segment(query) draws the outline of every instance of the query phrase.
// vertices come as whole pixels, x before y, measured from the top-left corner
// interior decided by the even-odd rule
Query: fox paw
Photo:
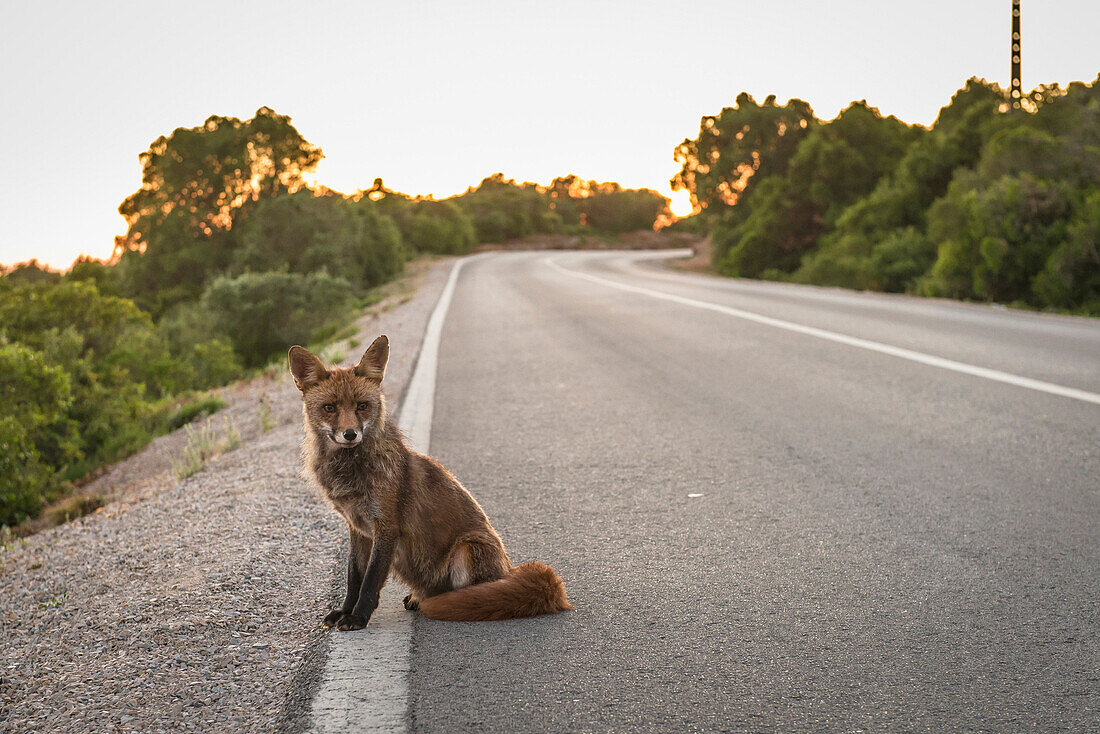
[[[416,598],[411,594],[404,596],[403,602],[404,608],[407,610],[414,611],[419,609],[420,600]]]
[[[336,628],[340,631],[348,631],[362,629],[367,626],[368,620],[359,615],[352,613],[343,613],[336,623]]]
[[[344,614],[344,610],[341,608],[336,608],[328,613],[322,622],[322,626],[325,628],[330,628],[336,625],[340,618]]]

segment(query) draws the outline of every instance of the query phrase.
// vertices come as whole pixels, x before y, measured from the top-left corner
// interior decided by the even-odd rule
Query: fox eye
[[[323,404],[323,410],[327,413],[331,413],[335,412],[336,408],[334,404]]]
[[[357,410],[360,411],[364,411],[368,409],[368,403],[366,402],[359,402],[357,406]]]

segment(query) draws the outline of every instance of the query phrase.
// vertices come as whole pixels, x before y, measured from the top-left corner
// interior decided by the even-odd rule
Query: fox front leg
[[[331,610],[323,620],[322,625],[327,628],[336,626],[340,618],[353,610],[358,600],[362,584],[365,569],[367,568],[372,551],[372,539],[358,532],[349,526],[350,536],[350,548],[347,569],[347,590],[343,604]]]
[[[357,630],[366,627],[373,612],[378,606],[380,592],[390,572],[397,535],[386,532],[376,532],[370,559],[363,577],[357,600],[351,612],[345,612],[336,623],[337,629],[341,631]]]

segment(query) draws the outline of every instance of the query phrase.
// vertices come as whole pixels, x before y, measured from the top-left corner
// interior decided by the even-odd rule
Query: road
[[[481,501],[516,563],[537,559],[552,564],[563,577],[577,611],[553,617],[498,623],[443,623],[415,617],[407,696],[414,731],[712,731],[1089,730],[1100,726],[1100,407],[1086,398],[1100,392],[1100,321],[1041,315],[972,305],[680,274],[636,253],[540,253],[493,254],[470,259],[458,278],[440,342],[431,449]],[[954,363],[1020,378],[1022,385],[958,371]],[[1077,390],[1082,397],[1067,397],[1026,386],[1031,381]],[[867,343],[931,357],[930,364],[867,347]]]

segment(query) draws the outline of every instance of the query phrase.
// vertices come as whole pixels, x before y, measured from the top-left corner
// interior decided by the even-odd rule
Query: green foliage
[[[415,199],[384,189],[379,179],[373,192],[382,194],[366,200],[372,202],[378,210],[393,219],[406,246],[418,253],[449,254],[464,254],[470,251],[478,240],[473,221],[455,200],[441,201]]]
[[[1056,247],[1032,282],[1036,298],[1040,302],[1065,310],[1076,309],[1093,316],[1100,316],[1100,189],[1089,192],[1066,228],[1066,237],[1064,242]]]
[[[198,298],[207,280],[226,268],[235,245],[232,229],[258,201],[303,188],[302,176],[313,169],[323,156],[320,149],[308,143],[285,117],[262,106],[250,120],[212,116],[199,128],[179,128],[170,135],[158,138],[140,158],[143,170],[143,186],[118,207],[128,224],[128,233],[116,241],[116,251],[122,254],[120,270],[123,292],[135,298],[142,307],[157,315],[181,300]]]
[[[366,289],[381,284],[401,272],[405,258],[400,232],[390,218],[381,213],[367,201],[353,201],[334,196],[316,196],[307,190],[262,201],[241,230],[242,245],[235,255],[235,272],[261,272],[279,270],[306,274],[322,269],[337,273],[358,289]]]
[[[203,390],[224,385],[243,376],[244,371],[239,358],[230,344],[219,339],[213,339],[195,344],[176,358],[183,361],[190,375],[189,389]]]
[[[55,285],[41,284],[0,289],[0,319],[8,339],[42,352],[47,363],[61,368],[69,375],[73,398],[66,411],[66,421],[79,428],[79,445],[84,461],[94,464],[129,452],[148,438],[143,424],[147,409],[146,396],[161,396],[187,380],[168,355],[166,346],[155,332],[150,319],[129,300],[100,295],[93,284],[86,282],[64,282]],[[87,466],[79,461],[72,462],[61,452],[42,451],[45,462],[60,469],[64,478],[79,476]]]
[[[1066,186],[1034,178],[1029,174],[999,177],[993,181],[984,181],[979,173],[959,177],[952,185],[947,195],[929,210],[928,231],[932,241],[940,243],[938,256],[922,286],[923,292],[933,295],[1010,302],[1025,302],[1029,300],[1031,280],[1039,273],[1050,253],[1065,241],[1067,220],[1071,210],[1070,191]]]
[[[105,262],[86,256],[80,256],[74,262],[69,271],[62,276],[65,281],[88,281],[94,284],[98,292],[105,295],[120,295],[117,269],[110,266]]]
[[[233,278],[224,276],[216,280],[203,295],[202,303],[216,332],[226,337],[247,366],[261,367],[272,355],[284,351],[294,344],[307,343],[312,332],[346,307],[353,294],[347,279],[330,276],[325,270],[306,274],[281,272],[249,273]]]
[[[46,266],[39,264],[37,260],[33,258],[27,262],[17,264],[5,269],[0,266],[0,275],[10,284],[55,283],[61,281],[61,274],[51,270]]]
[[[774,103],[757,106],[746,94],[718,117],[704,118],[699,137],[676,148],[683,170],[674,182],[705,207],[691,227],[705,224],[714,242],[715,267],[726,274],[1014,303],[1094,313],[1100,306],[1100,263],[1097,256],[1100,193],[1100,83],[1042,86],[1027,95],[1024,112],[1010,112],[1002,89],[972,78],[940,112],[931,130],[908,127],[859,101],[828,123],[810,120],[795,132]]]
[[[778,106],[775,95],[768,96],[763,105],[758,104],[750,94],[742,92],[736,99],[734,108],[725,108],[717,115],[704,116],[701,120],[699,135],[695,140],[685,139],[675,150],[674,157],[682,169],[671,181],[672,190],[686,190],[691,194],[693,205],[705,209],[733,205],[755,182],[776,175],[783,175],[796,148],[817,121],[810,106],[801,100],[791,98],[786,105]]]
[[[885,118],[863,101],[848,106],[833,122],[817,124],[803,136],[789,159],[784,173],[758,179],[751,192],[745,191],[745,201],[730,209],[714,236],[717,265],[728,274],[759,278],[764,271],[788,273],[797,269],[804,254],[815,246],[819,237],[832,228],[845,207],[871,191],[878,180],[895,166],[909,144],[919,137],[919,129],[908,127],[893,117]]]
[[[506,179],[500,172],[486,178],[475,188],[470,189],[456,200],[472,221],[479,243],[499,243],[537,233],[551,233],[561,231],[563,219],[553,211],[550,198],[534,184],[517,184],[514,180]]]
[[[563,226],[575,232],[591,230],[601,234],[613,234],[652,229],[659,218],[670,216],[667,199],[656,192],[648,189],[626,189],[614,182],[585,181],[574,175],[555,178],[545,193],[549,196],[552,209]]]
[[[209,395],[187,402],[174,411],[167,419],[165,425],[167,430],[172,431],[192,422],[202,416],[208,416],[220,410],[229,404],[218,396]]]
[[[80,453],[73,424],[65,418],[72,399],[69,377],[63,369],[49,365],[43,354],[17,344],[0,344],[0,402],[4,407],[4,414],[0,421],[0,525],[12,525],[35,513],[58,488],[57,472],[50,462],[64,463],[78,458]]]

